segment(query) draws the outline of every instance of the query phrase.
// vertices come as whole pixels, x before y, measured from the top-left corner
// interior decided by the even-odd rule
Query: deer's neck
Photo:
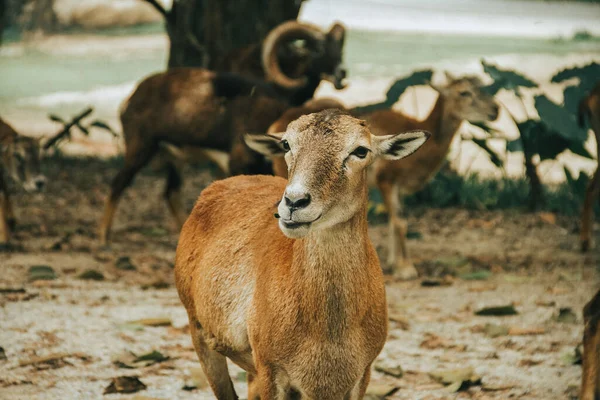
[[[349,220],[326,230],[309,234],[306,238],[296,241],[294,248],[294,258],[291,271],[293,282],[298,298],[301,323],[313,331],[308,334],[324,335],[327,340],[333,341],[340,340],[348,330],[348,323],[358,311],[357,303],[361,300],[361,291],[368,283],[369,267],[374,264],[367,259],[370,255],[369,248],[370,244],[367,233],[366,210],[363,209]]]
[[[462,120],[452,115],[452,111],[450,106],[444,96],[440,94],[431,112],[424,122],[427,127],[432,131],[433,135],[432,139],[439,143],[449,146],[458,130],[462,122]]]

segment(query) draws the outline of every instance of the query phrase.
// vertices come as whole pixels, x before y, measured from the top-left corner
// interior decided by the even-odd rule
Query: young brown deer
[[[600,291],[598,291],[592,300],[584,307],[583,314],[584,315],[583,358],[582,384],[580,396],[580,400],[600,400]]]
[[[165,146],[202,148],[229,154],[228,170],[232,175],[270,173],[270,168],[262,156],[249,150],[242,139],[245,132],[264,132],[289,107],[299,105],[310,99],[323,79],[332,80],[337,88],[341,88],[345,73],[341,66],[345,31],[342,25],[336,23],[327,33],[313,26],[292,21],[288,21],[273,29],[265,39],[262,47],[263,77],[253,79],[241,74],[220,73],[198,68],[176,68],[145,78],[123,105],[120,114],[126,147],[124,165],[112,182],[110,194],[106,202],[99,235],[102,243],[107,244],[114,216],[120,197],[139,171]],[[179,195],[184,180],[176,162],[166,164],[167,178],[164,196],[179,228],[185,219]],[[298,62],[291,66],[284,62],[280,65],[278,56],[282,47],[290,42],[301,39],[308,43],[304,62]]]
[[[409,257],[406,245],[407,221],[397,214],[402,212],[402,199],[398,196],[405,196],[421,190],[435,175],[444,162],[453,139],[463,120],[476,122],[483,121],[492,121],[497,118],[499,110],[492,96],[485,93],[481,90],[482,85],[479,79],[475,77],[454,78],[447,73],[448,84],[443,87],[434,87],[440,94],[429,116],[424,120],[420,121],[393,110],[376,111],[363,116],[374,135],[388,135],[392,133],[418,129],[426,130],[432,132],[432,137],[415,156],[401,161],[379,160],[373,166],[376,183],[382,194],[384,203],[389,215],[389,244],[387,264],[393,269],[395,275],[403,279],[412,279],[419,276]]]
[[[38,191],[44,188],[47,179],[41,174],[40,169],[39,157],[40,149],[38,140],[20,135],[8,124],[0,118],[0,227],[0,244],[7,244],[10,238],[10,232],[15,229],[16,221],[12,206],[10,199],[9,188],[4,176],[6,171],[11,178],[17,183],[21,184],[24,189],[29,192]]]
[[[289,181],[274,176],[239,176],[215,182],[203,191],[181,231],[175,262],[175,279],[180,298],[188,313],[192,339],[202,366],[217,399],[237,399],[227,368],[226,357],[247,371],[249,384],[249,400],[264,400],[301,397],[308,399],[362,399],[370,377],[370,366],[384,345],[387,331],[387,315],[384,282],[377,255],[367,233],[367,167],[377,158],[399,159],[412,153],[426,141],[428,134],[420,131],[386,136],[372,136],[364,122],[336,110],[328,110],[302,117],[290,124],[284,134],[247,136],[246,141],[251,147],[268,155],[285,154],[289,169]]]
[[[582,251],[586,251],[593,245],[592,235],[594,219],[594,203],[600,192],[600,163],[599,163],[593,176],[587,187],[585,197],[582,214],[581,223],[580,239]],[[591,128],[595,135],[597,150],[597,157],[600,161],[600,83],[585,98],[581,100],[579,107],[579,122],[580,126],[584,127],[586,115],[589,119]]]

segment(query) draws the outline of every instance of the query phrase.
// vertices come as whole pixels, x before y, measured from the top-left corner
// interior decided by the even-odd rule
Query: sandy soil
[[[116,172],[116,165],[99,161],[55,161],[48,164],[51,183],[46,194],[16,193],[14,200],[19,223],[12,251],[0,253],[0,346],[5,349],[6,361],[0,356],[0,399],[94,399],[98,398],[213,399],[205,385],[190,392],[182,389],[199,367],[187,330],[187,318],[173,285],[172,266],[177,239],[162,196],[163,176],[148,170],[139,176],[122,201],[116,220],[112,248],[102,249],[96,241],[96,230],[108,184]],[[378,371],[373,372],[371,391],[399,389],[387,398],[400,399],[508,399],[566,399],[576,393],[582,368],[565,360],[565,355],[574,351],[582,336],[581,308],[599,286],[598,251],[583,256],[577,250],[576,219],[533,214],[468,211],[456,209],[409,209],[410,229],[421,237],[408,242],[418,269],[426,279],[454,276],[449,286],[424,287],[421,280],[401,283],[388,276],[388,295],[391,321],[389,339],[377,365],[401,366],[405,373],[400,379]],[[482,378],[481,383],[455,395],[428,375],[430,371],[469,366]],[[157,349],[170,359],[150,366],[127,369],[119,368],[112,361],[116,355],[128,350],[139,355]],[[137,375],[148,388],[140,393],[101,395],[113,377]],[[188,209],[211,177],[207,171],[188,168],[186,174],[185,199]],[[507,305],[513,303],[519,315],[503,317],[474,316],[474,312],[482,307]],[[28,269],[35,265],[51,265],[58,277],[50,281],[28,281]],[[385,257],[386,227],[372,225],[371,234],[381,256]],[[484,325],[490,323],[512,328],[512,334],[491,338]],[[146,318],[168,318],[169,326],[148,327],[129,322]],[[241,397],[246,393],[243,373],[234,366],[230,371]],[[561,307],[573,309],[575,322],[558,322],[554,319]],[[77,276],[90,268],[102,273],[104,281],[85,281]],[[460,278],[463,273],[489,271],[487,279],[475,281]],[[117,269],[117,259],[128,256],[136,270]],[[53,355],[64,353],[59,359],[22,365],[34,357]],[[517,329],[538,331],[535,335],[516,335]],[[6,289],[24,289],[10,294]]]

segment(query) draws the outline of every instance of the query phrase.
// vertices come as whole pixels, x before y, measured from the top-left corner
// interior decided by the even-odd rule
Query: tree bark
[[[146,0],[161,12],[165,16],[170,45],[168,67],[201,67],[216,70],[227,70],[227,56],[232,52],[262,41],[271,29],[285,21],[296,19],[300,10],[302,0],[174,0],[172,10],[162,12],[156,0]]]

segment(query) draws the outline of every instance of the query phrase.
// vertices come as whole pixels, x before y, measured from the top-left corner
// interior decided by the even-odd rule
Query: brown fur
[[[592,300],[585,306],[583,311],[584,319],[584,329],[583,342],[584,346],[583,357],[582,385],[580,399],[583,400],[600,400],[600,291],[598,291]]]
[[[188,313],[194,346],[217,399],[237,399],[227,371],[226,356],[248,372],[249,399],[274,399],[299,394],[308,399],[359,399],[363,397],[370,375],[370,366],[385,342],[387,327],[385,289],[377,255],[367,235],[366,207],[367,201],[366,168],[379,149],[388,149],[396,138],[375,142],[363,123],[349,116],[331,110],[303,117],[288,126],[285,136],[293,150],[286,155],[291,166],[289,183],[280,177],[258,176],[239,176],[215,182],[202,192],[191,214],[182,229],[176,254],[175,279],[180,297]],[[288,197],[302,186],[310,190],[310,205],[292,209]],[[311,221],[302,235],[284,228],[284,218],[299,222]],[[359,159],[349,154],[359,142],[374,149],[365,159]],[[426,133],[416,132],[413,137],[419,142],[396,157],[405,156],[416,149],[426,138]],[[273,216],[277,211],[281,216],[279,224]]]
[[[264,82],[264,72],[256,79],[245,78],[240,75],[214,72],[201,69],[174,69],[148,77],[141,83],[122,107],[121,118],[126,146],[125,165],[112,182],[110,195],[106,203],[100,230],[100,240],[107,244],[118,201],[126,187],[130,185],[138,171],[146,165],[165,144],[182,148],[202,148],[219,151],[229,155],[227,174],[247,174],[268,173],[272,171],[264,157],[251,151],[243,142],[242,135],[248,132],[264,132],[291,105],[301,104],[312,97],[323,76],[339,75],[342,41],[336,41],[331,54],[325,53],[308,57],[305,65],[306,83],[301,87],[288,89]],[[179,197],[183,181],[178,162],[171,161],[163,155],[163,161],[166,160],[167,180],[164,196],[179,228],[185,218]],[[325,44],[334,45],[336,31],[325,35]],[[248,75],[256,74],[254,64],[249,63],[247,67]],[[244,51],[243,58],[255,53]]]
[[[479,91],[481,84],[477,78],[467,77],[456,79],[449,76],[450,83],[445,87],[438,90],[440,94],[429,116],[424,120],[420,121],[393,110],[376,111],[364,116],[374,135],[385,135],[417,129],[432,131],[432,139],[425,143],[418,153],[408,158],[397,161],[379,160],[374,166],[374,174],[377,186],[381,191],[385,206],[389,214],[390,240],[388,264],[400,278],[407,279],[416,278],[417,272],[409,258],[405,242],[407,227],[406,221],[397,214],[401,211],[402,201],[397,197],[411,194],[422,189],[437,172],[443,164],[455,135],[464,119],[477,120],[495,120],[498,114],[498,108],[492,97]],[[468,91],[471,96],[465,97],[460,94]]]
[[[598,166],[592,178],[589,183],[586,191],[582,213],[580,237],[581,247],[582,251],[587,251],[593,244],[592,236],[594,216],[594,201],[597,199],[600,192],[600,169]],[[579,107],[579,119],[582,126],[584,125],[586,115],[589,119],[591,128],[595,136],[597,149],[597,156],[600,160],[600,83],[591,92],[591,93],[582,100]]]
[[[8,185],[5,179],[5,174],[9,174],[16,182],[22,184],[25,189],[29,191],[36,191],[42,189],[45,184],[46,180],[40,173],[39,164],[39,144],[37,140],[20,135],[8,124],[0,118],[0,237],[0,244],[4,244],[8,242],[10,238],[10,232],[16,227],[16,220],[10,198],[10,194]]]

